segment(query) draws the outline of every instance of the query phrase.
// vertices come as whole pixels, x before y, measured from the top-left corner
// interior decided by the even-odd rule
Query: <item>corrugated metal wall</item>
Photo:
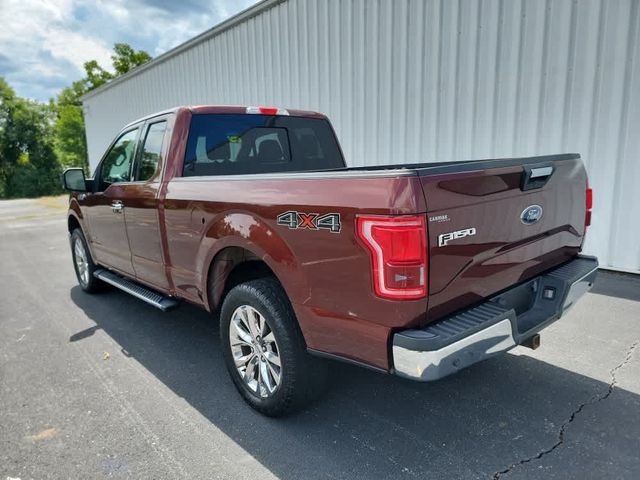
[[[582,153],[595,191],[594,224],[590,231],[586,250],[599,256],[605,267],[640,272],[640,86],[640,1],[636,0],[322,0],[290,0],[282,3],[269,0],[235,20],[122,79],[84,99],[91,163],[97,162],[105,146],[123,124],[145,114],[177,105],[210,103],[274,105],[327,112],[334,124],[350,165],[416,162],[574,152]]]

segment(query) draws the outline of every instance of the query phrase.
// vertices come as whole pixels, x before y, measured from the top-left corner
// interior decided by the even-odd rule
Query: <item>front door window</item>
[[[131,181],[131,174],[137,136],[139,130],[135,129],[121,135],[107,155],[102,164],[100,172],[100,186],[99,190],[104,190],[110,185],[114,183],[127,182]]]

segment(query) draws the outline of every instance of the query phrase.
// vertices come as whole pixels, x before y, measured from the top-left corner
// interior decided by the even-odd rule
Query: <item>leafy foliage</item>
[[[150,54],[141,50],[137,51],[127,44],[116,43],[112,57],[113,73],[105,69],[94,60],[86,62],[84,66],[86,76],[61,90],[56,100],[45,104],[18,97],[5,80],[0,77],[0,198],[31,197],[61,193],[60,176],[63,168],[76,167],[88,168],[87,148],[81,98],[84,94],[150,60]]]
[[[92,60],[84,63],[84,68],[87,75],[85,81],[85,87],[87,91],[92,90],[101,86],[106,83],[110,80],[114,78],[114,75],[101,67],[96,60]]]
[[[71,86],[63,88],[57,98],[57,105],[61,107],[64,106],[76,106],[80,107],[82,104],[80,98],[85,94],[87,90],[85,84],[87,80],[83,79],[73,82]]]
[[[0,85],[2,98],[0,106],[2,120],[0,130],[0,195],[4,197],[16,197],[45,195],[59,193],[61,189],[59,180],[61,169],[53,150],[53,133],[54,111],[49,105],[43,104],[18,97],[3,79]]]
[[[116,43],[114,46],[114,50],[115,54],[111,56],[113,65],[115,72],[115,76],[123,75],[134,68],[143,64],[151,60],[151,56],[144,50],[135,51],[131,46],[125,43]]]
[[[85,125],[81,107],[74,105],[58,105],[57,111],[58,115],[55,125],[55,130],[54,147],[58,160],[64,168],[77,167],[84,168],[88,168],[87,155],[87,149],[85,133]]]

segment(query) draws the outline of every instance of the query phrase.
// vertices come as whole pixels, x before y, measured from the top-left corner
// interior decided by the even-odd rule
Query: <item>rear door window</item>
[[[151,179],[156,172],[159,165],[166,126],[166,121],[163,121],[151,124],[148,127],[143,145],[142,153],[140,158],[136,180],[141,181],[145,181]]]
[[[192,117],[185,158],[183,176],[225,175],[316,170],[339,168],[344,167],[344,162],[334,134],[328,122],[324,119],[282,116],[274,116],[243,114],[200,114]]]

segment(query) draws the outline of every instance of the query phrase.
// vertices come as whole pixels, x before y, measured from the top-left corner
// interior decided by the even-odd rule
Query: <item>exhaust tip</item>
[[[523,342],[522,341],[522,345],[533,350],[538,349],[536,348],[540,347],[541,342],[541,338],[539,334],[535,334],[527,339]]]

